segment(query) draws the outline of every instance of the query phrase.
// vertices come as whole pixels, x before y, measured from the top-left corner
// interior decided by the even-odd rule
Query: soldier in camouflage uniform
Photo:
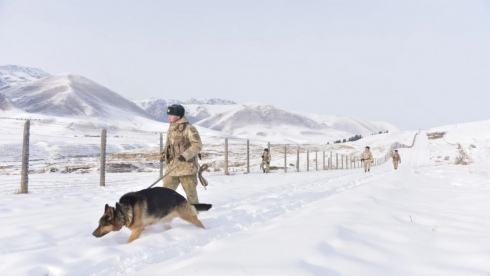
[[[401,162],[401,158],[398,152],[398,150],[395,150],[395,152],[392,157],[393,159],[394,169],[397,170],[399,162],[400,164]]]
[[[370,151],[370,147],[368,146],[366,146],[365,150],[361,155],[361,161],[365,162],[364,163],[364,168],[365,172],[369,172],[370,171],[371,163],[374,159],[371,152]]]
[[[270,172],[269,167],[270,162],[271,158],[271,156],[268,148],[265,148],[263,153],[262,158],[261,168],[265,174]]]
[[[190,124],[188,120],[185,116],[185,110],[183,106],[174,104],[168,107],[167,112],[169,116],[170,125],[167,134],[165,147],[162,153],[162,157],[167,165],[167,172],[174,168],[177,164],[182,163],[178,168],[163,179],[163,187],[176,190],[180,182],[185,192],[189,203],[194,204],[199,203],[196,189],[198,182],[197,178],[198,166],[197,156],[202,148],[202,143],[198,132],[196,128]]]

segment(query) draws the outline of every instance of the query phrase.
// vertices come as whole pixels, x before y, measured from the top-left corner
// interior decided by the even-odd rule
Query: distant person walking
[[[366,146],[365,150],[361,155],[361,161],[365,162],[364,163],[364,168],[365,172],[369,172],[370,171],[371,163],[374,159],[371,152],[370,151],[370,147],[368,146]]]
[[[271,156],[268,148],[265,148],[263,153],[262,158],[261,169],[262,169],[264,173],[269,173],[269,166],[271,158]]]
[[[395,152],[392,157],[393,159],[394,169],[396,170],[398,168],[398,164],[401,163],[401,159],[399,154],[398,151],[399,150],[395,150]]]

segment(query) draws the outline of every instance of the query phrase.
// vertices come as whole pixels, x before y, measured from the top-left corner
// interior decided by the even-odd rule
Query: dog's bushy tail
[[[194,206],[197,211],[207,211],[212,208],[212,205],[210,204],[192,204],[190,205]]]

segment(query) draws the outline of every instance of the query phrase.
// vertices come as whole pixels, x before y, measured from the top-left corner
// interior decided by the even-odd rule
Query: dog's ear
[[[107,203],[105,206],[104,213],[106,213],[109,207],[109,206]]]
[[[120,204],[116,202],[115,206],[117,207],[114,209],[118,210],[121,210],[122,208]]]
[[[107,214],[109,216],[109,220],[112,220],[114,217],[114,209],[113,207],[109,207]]]

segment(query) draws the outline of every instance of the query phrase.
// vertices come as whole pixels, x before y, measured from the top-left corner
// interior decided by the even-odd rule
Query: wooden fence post
[[[325,151],[323,151],[323,170],[325,170],[326,169],[325,164]]]
[[[270,153],[271,152],[270,149],[270,142],[268,142],[268,152]]]
[[[225,148],[225,156],[224,173],[225,175],[229,175],[228,166],[228,138],[225,138],[225,146],[224,144]]]
[[[26,120],[24,127],[23,138],[22,160],[21,179],[21,188],[20,193],[24,193],[27,194],[28,192],[28,182],[29,160],[29,150],[30,128],[30,120]]]
[[[344,167],[344,155],[341,155],[341,162],[342,166],[341,168],[343,171]]]
[[[246,155],[247,159],[247,173],[250,173],[250,156],[249,143],[249,139],[247,139],[247,157]]]
[[[297,149],[297,156],[296,167],[298,173],[299,171],[299,146]]]
[[[309,170],[309,150],[307,150],[307,173]]]
[[[333,168],[333,154],[331,150],[330,153],[330,162],[329,167],[330,165],[329,169],[332,170]]]
[[[101,144],[100,163],[100,186],[105,186],[105,177],[106,157],[106,135],[107,131],[106,129],[102,129],[101,138]]]
[[[318,171],[318,155],[316,150],[315,152],[315,163],[316,171]]]
[[[163,149],[163,133],[160,133],[160,153],[162,153]],[[163,177],[163,160],[164,159],[160,158],[160,177]]]
[[[338,164],[338,153],[336,153],[336,170],[338,170],[339,169]]]
[[[284,148],[284,172],[287,173],[287,143]]]

